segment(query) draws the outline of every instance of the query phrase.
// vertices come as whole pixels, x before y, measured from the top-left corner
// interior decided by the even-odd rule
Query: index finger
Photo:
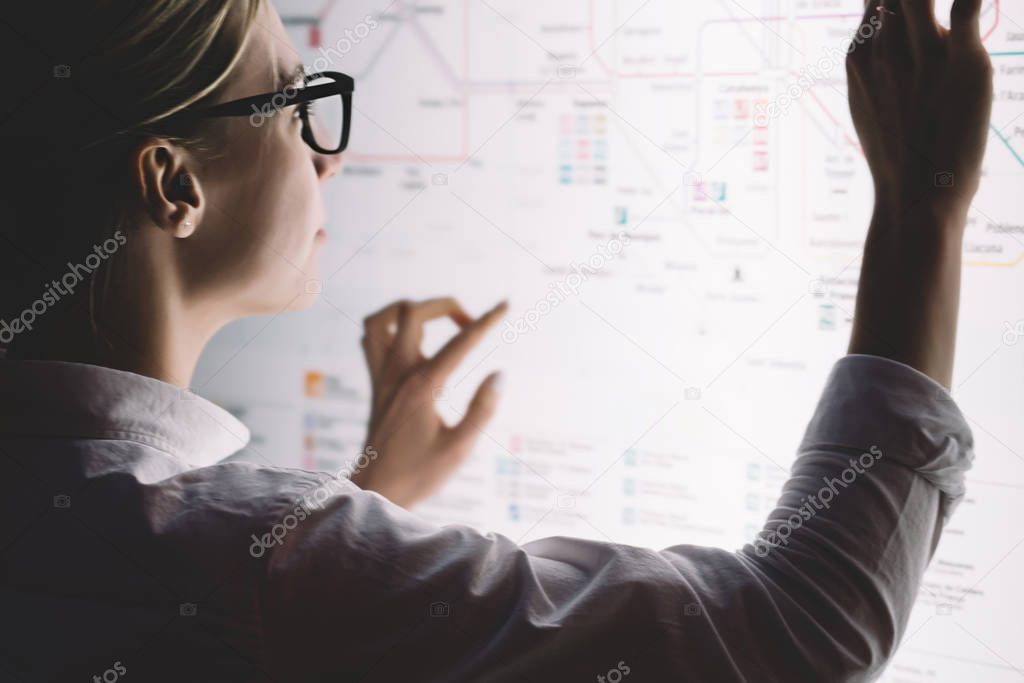
[[[442,317],[448,317],[461,328],[465,328],[473,322],[472,318],[453,297],[443,297],[428,300],[400,308],[398,314],[395,350],[406,361],[411,362],[418,358],[423,338],[424,325],[429,321]]]
[[[433,384],[443,383],[470,351],[481,339],[492,326],[507,312],[508,306],[507,301],[503,301],[469,325],[453,338],[432,358],[426,363],[425,370],[427,375]]]
[[[955,0],[951,10],[950,20],[951,34],[959,40],[973,40],[981,43],[981,31],[979,22],[982,0]]]

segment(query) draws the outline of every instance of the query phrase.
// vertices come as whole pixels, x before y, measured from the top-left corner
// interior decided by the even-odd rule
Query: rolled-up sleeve
[[[964,474],[973,458],[970,429],[947,392],[928,377],[900,363],[876,357],[850,355],[836,362],[778,503],[756,540],[736,552],[684,544],[659,550],[556,536],[520,545],[501,535],[480,533],[463,526],[438,527],[347,482],[311,499],[318,501],[264,559],[267,574],[260,598],[266,666],[270,675],[293,681],[336,675],[340,680],[413,681],[611,680],[766,681],[861,681],[876,678],[901,638],[925,568],[934,551],[944,523],[964,493]],[[314,492],[337,484],[324,476],[313,485]]]

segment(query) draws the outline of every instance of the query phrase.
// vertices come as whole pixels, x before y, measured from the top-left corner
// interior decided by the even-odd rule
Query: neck
[[[97,310],[95,316],[90,313],[90,287],[84,285],[59,306],[40,318],[40,323],[35,330],[11,346],[8,357],[12,359],[57,360],[85,363],[123,370],[150,377],[184,388],[189,386],[202,350],[213,334],[230,319],[187,303],[169,267],[151,262],[136,263],[133,258],[131,265],[123,265],[112,276],[108,285],[104,287],[102,272],[93,286],[96,290]]]
[[[178,300],[164,298],[153,289],[132,301],[134,306],[116,306],[99,331],[106,341],[99,346],[100,356],[97,364],[124,370],[151,377],[184,388],[190,385],[199,358],[204,347],[220,325],[196,312],[191,311]]]

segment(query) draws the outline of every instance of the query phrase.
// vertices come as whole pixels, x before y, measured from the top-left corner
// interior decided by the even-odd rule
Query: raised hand
[[[981,0],[955,0],[949,31],[936,24],[933,0],[885,0],[884,8],[870,1],[859,34],[847,61],[851,112],[874,179],[875,207],[865,246],[850,352],[883,356],[914,367],[947,387],[951,385],[958,315],[962,245],[968,209],[979,184],[993,95],[992,66],[982,44],[978,23]]]
[[[951,11],[951,29],[947,30],[936,22],[934,0],[881,0],[868,1],[864,22],[847,60],[850,107],[854,123],[874,178],[877,199],[886,205],[926,202],[965,213],[978,186],[992,103],[992,65],[981,40],[978,17],[982,0],[956,0]]]
[[[360,460],[367,465],[352,474],[351,480],[363,488],[378,492],[397,504],[409,507],[429,496],[441,486],[470,452],[481,430],[492,417],[498,401],[498,373],[490,374],[478,388],[461,421],[453,427],[446,425],[436,411],[435,398],[459,363],[505,313],[507,305],[503,302],[474,321],[453,298],[442,298],[415,303],[404,301],[397,302],[366,318],[363,344],[373,387],[373,399],[365,452],[370,456]],[[434,356],[428,359],[421,352],[424,324],[439,317],[448,317],[463,329]]]

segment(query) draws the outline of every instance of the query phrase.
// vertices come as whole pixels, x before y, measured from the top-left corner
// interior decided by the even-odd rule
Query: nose
[[[313,152],[314,158],[314,163],[319,179],[323,182],[335,176],[342,166],[343,161],[341,153],[335,154],[321,154],[317,152]]]

